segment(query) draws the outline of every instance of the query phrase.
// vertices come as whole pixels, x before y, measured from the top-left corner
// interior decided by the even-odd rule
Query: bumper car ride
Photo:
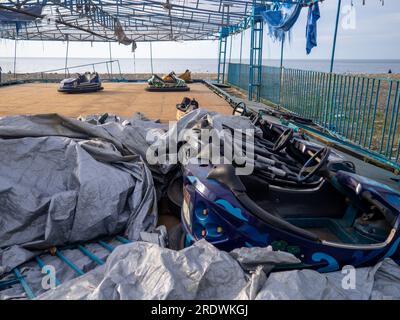
[[[192,79],[190,70],[187,69],[184,73],[181,74],[177,77],[183,80],[187,83],[192,83],[193,81]]]
[[[60,86],[58,90],[59,92],[72,93],[83,93],[94,92],[98,91],[103,90],[102,84],[99,75],[96,73],[90,73],[88,72],[84,74],[80,74],[75,78],[71,78],[65,79],[60,82]]]
[[[234,165],[188,164],[183,169],[183,200],[181,212],[185,247],[201,239],[205,239],[221,249],[229,251],[241,247],[265,247],[270,246],[275,250],[287,251],[300,259],[302,263],[295,268],[311,268],[323,272],[335,271],[346,265],[361,267],[372,265],[385,258],[391,257],[398,262],[400,237],[399,229],[400,193],[382,184],[356,174],[354,165],[329,149],[318,144],[304,140],[291,129],[286,126],[257,122],[262,126],[264,137],[255,141],[254,156],[254,172],[247,176],[236,175]]]
[[[188,113],[199,108],[199,103],[194,99],[195,98],[191,99],[187,97],[184,97],[181,103],[176,105],[177,111],[176,115],[176,119],[178,120]]]
[[[162,78],[155,74],[151,77],[148,81],[149,86],[145,88],[146,91],[155,92],[160,92],[183,91],[188,91],[191,89],[187,86],[185,81],[177,77],[174,72],[172,72],[166,76]]]

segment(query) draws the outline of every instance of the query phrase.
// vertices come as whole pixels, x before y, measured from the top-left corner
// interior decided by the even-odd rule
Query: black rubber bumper
[[[59,87],[58,92],[67,93],[87,93],[100,91],[104,89],[103,87],[93,87],[91,88],[60,88]]]
[[[153,87],[149,86],[145,88],[146,91],[153,92],[179,92],[190,91],[190,87]]]

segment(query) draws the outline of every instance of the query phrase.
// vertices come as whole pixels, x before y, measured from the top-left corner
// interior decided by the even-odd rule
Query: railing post
[[[281,106],[282,94],[282,90],[283,72],[283,65],[284,47],[284,39],[282,39],[281,41],[281,45],[280,62],[280,78],[279,95],[279,101],[278,108],[282,107]]]

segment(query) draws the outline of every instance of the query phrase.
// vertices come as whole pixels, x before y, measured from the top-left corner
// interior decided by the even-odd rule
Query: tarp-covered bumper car
[[[96,72],[92,73],[88,72],[84,74],[78,74],[78,77],[65,79],[60,82],[60,86],[58,90],[59,92],[72,93],[83,93],[94,92],[98,91],[103,90],[102,83],[99,76]]]
[[[193,81],[191,76],[191,72],[188,68],[184,73],[180,74],[178,77],[183,80],[187,83],[192,83]]]
[[[337,270],[346,265],[361,267],[373,265],[385,258],[390,257],[398,262],[399,258],[398,248],[400,241],[399,231],[400,193],[385,185],[376,182],[368,178],[355,174],[354,164],[345,160],[328,148],[302,139],[283,126],[278,126],[274,129],[281,127],[281,134],[273,141],[268,141],[264,137],[256,139],[254,151],[254,169],[251,175],[236,175],[236,165],[189,164],[185,166],[183,176],[183,193],[182,216],[184,245],[188,246],[201,239],[205,239],[221,249],[229,251],[241,247],[265,247],[270,246],[275,250],[287,251],[298,257],[302,261],[298,268],[312,268],[322,272],[327,272]]]
[[[190,89],[187,85],[185,81],[177,77],[174,72],[171,72],[171,73],[167,75],[162,78],[155,74],[153,74],[151,78],[148,81],[149,86],[145,88],[145,90],[153,92],[164,92],[189,91]]]

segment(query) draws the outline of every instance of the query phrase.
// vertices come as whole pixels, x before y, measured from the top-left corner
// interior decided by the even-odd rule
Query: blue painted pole
[[[333,39],[333,43],[331,55],[330,68],[329,76],[328,91],[327,99],[326,104],[326,110],[325,110],[323,126],[325,126],[326,128],[329,107],[331,100],[330,101],[332,78],[332,74],[333,72],[335,55],[337,38],[338,29],[340,14],[341,4],[341,0],[338,0],[338,4],[336,18],[334,35]]]
[[[116,239],[120,242],[124,244],[127,244],[132,242],[130,240],[125,238],[121,236],[116,236]]]
[[[242,30],[241,33],[240,45],[240,49],[239,64],[243,63],[242,62],[242,52],[243,36],[244,30]]]
[[[338,0],[338,4],[337,11],[335,27],[333,42],[332,52],[331,54],[330,73],[332,73],[333,72],[335,55],[336,46],[338,29],[340,14],[341,4],[341,0]]]
[[[279,95],[279,103],[278,107],[282,106],[281,105],[282,95],[282,90],[283,72],[283,65],[284,47],[284,39],[282,39],[281,44],[280,62],[280,78]]]
[[[43,269],[46,265],[44,261],[38,256],[35,257],[38,264],[42,270],[43,270]],[[55,277],[55,282],[56,286],[59,286],[61,283],[61,281]],[[45,273],[49,275],[50,272],[47,272]]]
[[[19,281],[24,290],[30,300],[35,298],[35,295],[19,269],[20,268],[14,268],[13,270],[15,275]]]

